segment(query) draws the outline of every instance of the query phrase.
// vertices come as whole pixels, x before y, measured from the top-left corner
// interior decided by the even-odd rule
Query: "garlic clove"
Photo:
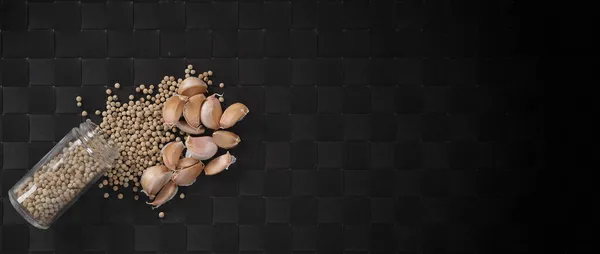
[[[190,157],[195,158],[199,160],[206,160],[212,158],[217,152],[218,148],[214,141],[212,137],[208,136],[199,137],[195,137],[187,136],[185,144],[187,148],[186,157]]]
[[[241,140],[239,136],[232,132],[223,130],[221,130],[213,132],[212,136],[214,141],[218,147],[226,149],[230,149],[238,145]]]
[[[186,133],[196,135],[202,134],[205,132],[205,128],[201,125],[197,128],[194,128],[188,125],[188,123],[184,120],[179,120],[176,125],[180,130]]]
[[[179,160],[179,162],[177,166],[177,170],[179,170],[190,167],[200,162],[198,159],[192,158],[187,158],[187,157]]]
[[[189,77],[182,81],[177,91],[178,94],[190,97],[199,94],[206,93],[207,91],[207,86],[205,82],[201,79],[196,77]]]
[[[168,127],[172,127],[176,125],[180,118],[183,112],[185,103],[187,101],[187,97],[183,96],[176,95],[171,97],[166,100],[163,106],[162,113],[164,122]]]
[[[162,154],[163,162],[168,169],[175,170],[183,151],[185,147],[183,143],[184,142],[179,141],[177,142],[171,142],[167,144],[163,147],[161,152]]]
[[[198,161],[198,163],[182,169],[176,172],[173,176],[172,181],[178,185],[179,186],[187,186],[191,185],[195,182],[197,177],[200,175],[204,168],[204,164],[202,162]],[[186,158],[189,159],[191,158]]]
[[[225,129],[229,128],[233,126],[238,122],[242,120],[249,112],[249,110],[244,104],[240,103],[235,103],[226,108],[219,121],[219,126],[221,129]]]
[[[214,159],[207,164],[204,170],[205,174],[208,175],[213,175],[217,174],[226,169],[232,164],[236,162],[236,158],[228,152],[227,153],[220,156]]]
[[[178,185],[177,185],[172,181],[168,181],[160,191],[157,195],[153,202],[146,202],[154,207],[152,208],[155,209],[159,207],[165,203],[171,200],[176,194],[178,190]]]
[[[209,96],[202,105],[201,112],[201,121],[204,126],[211,129],[216,130],[219,126],[219,121],[223,112],[222,109],[221,104],[217,98],[216,99],[216,94],[212,94],[214,95]]]
[[[198,94],[189,98],[187,102],[184,107],[183,114],[184,117],[188,125],[193,128],[197,128],[201,125],[200,118],[201,107],[206,98],[203,94]]]
[[[142,191],[151,199],[155,199],[154,198],[156,194],[171,178],[173,174],[166,166],[162,165],[159,165],[147,168],[142,175],[140,182],[143,189]]]

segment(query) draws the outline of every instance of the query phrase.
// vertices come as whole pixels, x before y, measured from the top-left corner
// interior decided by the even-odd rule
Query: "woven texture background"
[[[522,27],[519,6],[510,1],[423,1],[417,0],[295,1],[6,1],[0,2],[1,53],[0,70],[0,189],[0,253],[436,253],[519,253],[531,251],[533,226],[529,224],[532,206],[530,195],[536,187],[536,170],[544,166],[540,121],[541,100],[536,72],[538,58],[527,52],[529,44]],[[244,102],[252,111],[236,130],[244,140],[233,152],[239,159],[232,169],[212,177],[203,177],[191,187],[183,189],[186,199],[175,199],[160,209],[167,214],[163,220],[142,201],[135,202],[128,191],[123,200],[101,198],[105,190],[93,188],[48,231],[36,230],[20,218],[8,201],[7,190],[68,131],[82,121],[74,97],[83,94],[88,113],[103,106],[105,88],[119,81],[123,87],[117,94],[127,95],[133,92],[133,85],[155,83],[164,75],[182,76],[186,64],[193,64],[198,71],[214,70],[217,82],[225,82],[225,103]]]

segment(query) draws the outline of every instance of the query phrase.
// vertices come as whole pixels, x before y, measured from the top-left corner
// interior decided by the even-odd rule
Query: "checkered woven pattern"
[[[537,58],[522,52],[515,1],[427,1],[423,0],[269,1],[11,1],[0,1],[0,189],[0,253],[422,253],[522,253],[530,250],[532,226],[528,224],[531,191],[535,188],[536,170],[544,165],[540,144],[539,111],[542,103],[536,89]],[[8,201],[7,190],[72,128],[82,121],[74,97],[82,94],[88,113],[103,106],[105,89],[120,81],[122,98],[133,92],[133,85],[155,83],[164,75],[182,76],[186,64],[193,64],[196,70],[214,70],[216,82],[225,82],[225,104],[241,101],[252,111],[235,129],[244,141],[232,152],[239,160],[231,169],[213,177],[201,176],[194,185],[183,189],[186,199],[176,198],[159,210],[167,214],[163,220],[143,202],[134,200],[129,192],[123,200],[101,198],[105,190],[93,188],[48,230],[37,230],[20,218]]]

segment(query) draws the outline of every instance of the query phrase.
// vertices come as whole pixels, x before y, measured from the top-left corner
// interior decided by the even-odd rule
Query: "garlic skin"
[[[159,207],[165,203],[171,200],[176,194],[178,190],[178,186],[172,181],[168,181],[156,196],[156,198],[152,201],[154,202],[146,202],[154,207],[152,208],[155,209]]]
[[[179,120],[176,125],[176,127],[180,129],[182,131],[189,134],[196,135],[202,134],[205,132],[205,128],[201,125],[197,128],[194,128],[188,125],[188,123],[184,120]]]
[[[176,125],[183,112],[185,104],[188,98],[184,96],[175,95],[167,99],[164,104],[162,111],[162,114],[165,125],[166,125],[170,128]]]
[[[195,137],[187,136],[185,143],[187,149],[185,157],[191,157],[200,160],[206,160],[212,158],[217,152],[218,148],[214,141],[212,137],[208,136],[199,137]]]
[[[198,128],[201,124],[200,117],[201,107],[206,98],[203,94],[198,94],[189,98],[187,102],[184,106],[183,115],[188,125],[193,128]]]
[[[156,193],[172,178],[173,172],[169,170],[166,166],[161,165],[157,165],[146,169],[142,175],[140,182],[142,187],[142,192],[146,194],[151,200],[155,198]]]
[[[202,105],[201,112],[201,120],[202,124],[206,127],[214,130],[218,129],[220,120],[223,112],[222,109],[221,104],[217,98],[216,99],[216,94],[212,94],[214,95],[209,96]]]
[[[233,126],[238,122],[242,120],[249,112],[249,110],[244,104],[240,103],[235,103],[226,108],[219,121],[219,126],[221,129],[225,129],[229,128]]]
[[[202,94],[207,92],[207,86],[205,82],[201,79],[197,77],[189,77],[182,81],[182,82],[177,90],[178,94],[190,97],[198,94]]]
[[[232,132],[223,130],[221,130],[213,132],[212,136],[214,141],[217,145],[218,147],[226,149],[230,149],[233,148],[238,145],[241,141],[240,137],[236,134]]]
[[[227,153],[220,156],[214,159],[207,164],[204,170],[205,174],[208,175],[215,175],[221,172],[226,169],[232,164],[236,162],[236,158],[228,152]]]
[[[193,158],[189,157],[185,157],[185,158],[180,159],[176,169],[178,171],[192,166],[200,162],[198,159]]]
[[[177,142],[171,142],[164,146],[161,151],[164,165],[169,169],[174,170],[175,170],[181,156],[185,147],[183,143],[184,142],[179,141]]]
[[[195,182],[197,177],[201,174],[204,168],[204,164],[200,161],[196,159],[196,163],[192,165],[188,165],[187,167],[183,167],[174,174],[172,178],[172,181],[179,186],[187,186],[191,185]],[[188,159],[193,159],[191,158],[185,158]]]

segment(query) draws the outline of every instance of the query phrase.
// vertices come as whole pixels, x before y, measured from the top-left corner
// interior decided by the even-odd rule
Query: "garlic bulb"
[[[170,170],[175,170],[183,151],[185,147],[183,143],[184,142],[179,141],[177,142],[171,142],[166,145],[162,148],[162,154],[163,162],[167,168],[172,169]]]
[[[205,82],[201,79],[196,77],[188,77],[182,82],[177,90],[178,94],[190,97],[199,94],[206,93],[207,91],[207,86]]]
[[[200,175],[204,168],[204,164],[200,161],[192,158],[185,158],[180,161],[180,165],[178,170],[173,176],[172,181],[179,186],[187,186],[191,185],[195,182],[197,177]],[[192,164],[191,160],[195,160],[196,163]],[[185,159],[189,159],[184,162],[182,161]]]
[[[171,200],[176,194],[178,190],[178,186],[173,182],[172,181],[168,181],[156,196],[156,198],[152,201],[154,202],[146,202],[154,207],[152,208],[155,209],[159,207],[165,203]]]
[[[188,125],[193,128],[198,128],[201,124],[200,117],[201,107],[206,98],[203,94],[198,94],[189,98],[187,102],[184,107],[183,114],[184,117]]]
[[[212,137],[208,136],[199,137],[195,137],[187,136],[185,145],[187,146],[186,157],[190,157],[195,158],[199,160],[206,160],[212,158],[217,152],[218,148],[214,141]]]
[[[189,157],[190,158],[187,157],[180,159],[176,169],[177,171],[187,168],[196,164],[201,161],[197,159]]]
[[[217,145],[217,146],[221,148],[228,149],[232,148],[238,145],[241,140],[239,136],[232,132],[223,130],[221,130],[213,132],[212,136],[214,141]]]
[[[233,156],[228,152],[227,153],[220,156],[214,159],[207,164],[204,170],[205,174],[208,175],[213,175],[217,174],[226,169],[232,164],[236,162],[236,158]]]
[[[161,165],[157,165],[159,166],[154,166],[147,169],[143,173],[140,181],[143,189],[142,192],[144,192],[150,199],[154,199],[156,194],[171,178],[173,173],[165,166]]]
[[[184,109],[185,102],[187,101],[187,97],[183,96],[176,95],[167,99],[164,104],[162,111],[164,122],[167,126],[171,127],[175,126],[182,114]]]
[[[225,129],[229,128],[233,126],[238,122],[242,120],[249,112],[249,110],[244,104],[240,103],[234,103],[227,108],[222,115],[219,121],[219,126],[221,129]]]
[[[176,125],[178,129],[179,128],[182,131],[189,134],[196,135],[202,134],[205,132],[205,128],[201,125],[197,128],[194,128],[188,125],[188,123],[184,120],[179,120]]]
[[[222,109],[221,104],[217,98],[216,99],[216,94],[212,94],[214,95],[209,96],[202,105],[201,112],[201,120],[202,124],[206,127],[214,130],[219,127],[219,121],[223,112]]]

